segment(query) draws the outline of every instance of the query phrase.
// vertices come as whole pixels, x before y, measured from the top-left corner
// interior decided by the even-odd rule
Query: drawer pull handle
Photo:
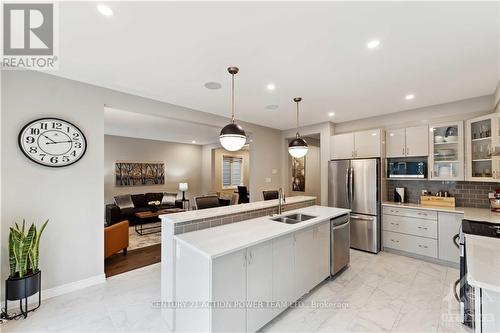
[[[428,228],[426,227],[420,227],[419,225],[418,229],[428,230]]]
[[[420,245],[418,245],[418,247],[423,248],[428,248],[428,246]]]

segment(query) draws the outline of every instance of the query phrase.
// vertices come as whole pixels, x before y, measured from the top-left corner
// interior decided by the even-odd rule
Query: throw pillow
[[[161,202],[161,204],[164,204],[175,205],[175,202],[177,195],[176,193],[166,193],[166,191],[163,195]]]
[[[126,195],[115,196],[114,199],[115,203],[120,209],[129,208],[134,208],[134,205],[130,194]]]

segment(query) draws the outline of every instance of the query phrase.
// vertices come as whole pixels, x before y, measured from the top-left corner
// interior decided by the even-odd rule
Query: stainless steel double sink
[[[292,214],[278,217],[274,218],[271,218],[272,221],[289,224],[294,224],[316,218],[316,216],[313,216],[305,214],[299,213],[294,213],[296,214]]]

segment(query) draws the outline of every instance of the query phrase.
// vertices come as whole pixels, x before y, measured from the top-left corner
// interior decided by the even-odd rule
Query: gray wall
[[[2,105],[1,142],[2,160],[1,181],[2,185],[1,240],[1,254],[6,253],[8,229],[14,222],[25,218],[29,221],[51,220],[42,239],[41,250],[41,268],[44,272],[43,289],[51,288],[102,275],[104,271],[103,256],[103,210],[104,196],[103,183],[104,147],[103,110],[105,105],[129,111],[190,121],[222,127],[229,122],[226,118],[182,107],[32,71],[2,71]],[[39,166],[27,160],[17,147],[17,135],[22,126],[34,118],[53,116],[66,119],[78,125],[88,138],[88,150],[83,159],[70,167],[55,169]],[[270,177],[272,186],[278,187],[281,182],[281,158],[276,152],[281,148],[281,131],[241,122],[246,131],[252,134],[250,167],[252,171],[250,186],[252,193],[260,191],[269,185],[264,178]],[[2,254],[2,281],[8,276],[8,257]],[[277,174],[271,174],[271,169],[277,169]]]
[[[112,203],[114,196],[122,194],[129,194],[153,192],[175,192],[179,193],[177,185],[181,182],[187,182],[189,186],[186,196],[191,199],[196,196],[201,194],[201,146],[153,140],[121,137],[117,136],[105,135],[104,140],[104,199],[106,203]],[[119,160],[132,161],[163,161],[165,164],[165,185],[134,186],[123,187],[115,185],[115,162]]]

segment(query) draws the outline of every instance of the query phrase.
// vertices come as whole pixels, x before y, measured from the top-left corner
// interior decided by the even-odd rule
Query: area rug
[[[142,248],[153,245],[161,243],[161,232],[154,233],[142,236],[136,233],[134,226],[129,226],[129,245],[128,250],[130,251],[135,249]],[[155,223],[149,223],[142,226],[146,228],[153,227],[161,227],[161,222],[157,222]],[[147,233],[149,231],[143,231]]]

